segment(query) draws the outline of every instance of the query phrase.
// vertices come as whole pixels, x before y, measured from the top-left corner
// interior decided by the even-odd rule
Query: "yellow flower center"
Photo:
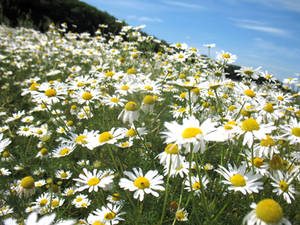
[[[32,83],[30,87],[31,92],[32,91],[35,91],[39,89],[37,88],[41,85],[37,83]]]
[[[68,148],[64,148],[60,151],[60,155],[63,155],[61,156],[66,155],[70,152],[70,149]]]
[[[85,139],[88,137],[84,135],[80,135],[76,137],[75,143],[77,143],[86,144],[87,142]]]
[[[247,131],[251,131],[258,130],[260,129],[259,125],[256,120],[255,120],[251,118],[249,118],[242,122],[242,130]]]
[[[132,137],[137,135],[137,133],[135,129],[129,129],[126,134],[127,137]]]
[[[120,102],[120,99],[113,97],[109,100],[112,102],[116,103]]]
[[[193,138],[200,134],[204,134],[203,133],[200,128],[186,128],[182,133],[182,137],[185,138]]]
[[[232,105],[228,107],[229,112],[230,111],[234,111],[237,107],[233,105]]]
[[[49,89],[45,91],[45,95],[48,97],[52,97],[56,96],[57,93],[55,89]]]
[[[129,147],[129,143],[127,142],[123,142],[122,144],[121,142],[121,147]]]
[[[260,168],[263,164],[263,159],[259,158],[260,157],[256,157],[253,159],[253,163],[255,167]]]
[[[108,77],[112,77],[114,74],[114,72],[110,71],[106,73],[105,76]]]
[[[187,93],[188,92],[183,92],[180,94],[180,98],[184,99],[186,97]]]
[[[149,91],[152,91],[154,89],[150,86],[148,85],[143,88]]]
[[[281,96],[279,96],[276,98],[280,101],[283,101],[285,99]]]
[[[81,202],[83,200],[82,197],[78,197],[77,199],[76,197],[76,202]]]
[[[238,124],[234,121],[230,121],[226,123],[224,127],[226,130],[230,130],[234,128],[232,127],[237,125]]]
[[[95,221],[92,225],[104,225],[106,224],[99,221]]]
[[[181,210],[179,211],[177,211],[176,214],[176,218],[177,220],[181,220],[185,218],[185,215],[183,211]]]
[[[132,74],[136,74],[137,71],[133,68],[131,68],[127,70],[127,74],[129,75]]]
[[[288,185],[285,181],[281,180],[279,185],[281,190],[284,192],[287,192],[288,190]]]
[[[111,219],[115,218],[116,214],[112,212],[109,212],[105,214],[104,217],[105,220],[113,220]]]
[[[264,222],[268,224],[276,224],[281,220],[283,216],[283,212],[281,206],[275,201],[271,199],[263,199],[265,200],[261,200],[257,205],[255,212],[257,217]]]
[[[10,152],[6,151],[5,150],[2,154],[2,155],[4,158],[8,158],[10,156]]]
[[[127,91],[130,87],[127,85],[123,85],[121,88],[121,90]]]
[[[165,152],[168,154],[178,154],[178,146],[175,144],[168,144],[166,148],[165,147]]]
[[[134,182],[134,186],[135,186],[140,189],[150,188],[148,187],[150,187],[150,183],[148,179],[144,177],[138,177]]]
[[[177,110],[179,112],[185,112],[186,110],[187,109],[183,107]]]
[[[114,193],[112,196],[112,200],[117,201],[120,199],[120,195],[118,193]]]
[[[96,177],[92,177],[94,178],[89,179],[88,184],[89,186],[93,186],[97,185],[100,181],[100,179]]]
[[[249,89],[245,90],[244,93],[248,96],[252,98],[255,97],[256,93],[255,95],[255,92]]]
[[[226,53],[225,52],[222,56],[223,58],[228,59],[230,58],[230,54]]]
[[[100,134],[99,138],[99,142],[101,143],[106,142],[114,138],[112,134],[108,132],[104,132]]]
[[[269,161],[269,165],[272,169],[277,170],[281,169],[283,165],[283,161],[281,157],[279,156],[273,156],[273,158]]]
[[[244,177],[243,176],[239,174],[237,174],[233,175],[230,179],[230,182],[236,187],[242,187],[246,185],[246,181]]]
[[[34,179],[30,176],[26,176],[28,177],[24,177],[21,181],[20,185],[25,189],[30,189],[34,188],[35,184],[34,186]]]
[[[67,173],[63,172],[62,174],[61,172],[61,178],[66,178],[68,176]]]
[[[82,94],[82,99],[87,100],[89,100],[93,98],[93,96],[90,92],[86,92]]]
[[[151,105],[155,103],[155,99],[152,97],[154,96],[148,95],[144,97],[143,102],[144,104],[148,104]]]
[[[254,71],[250,69],[247,69],[243,71],[246,75],[251,76],[254,74]]]
[[[197,95],[201,94],[200,93],[200,89],[199,88],[195,88],[191,90],[191,92]]]
[[[275,141],[268,135],[265,135],[268,137],[266,139],[262,139],[260,142],[260,145],[264,147],[270,147],[275,145]]]
[[[263,109],[267,112],[271,113],[274,112],[274,109],[272,104],[271,103],[267,103],[265,107]]]
[[[132,101],[129,102],[125,105],[125,109],[128,111],[134,111],[138,110],[138,106],[137,103],[136,103]]]
[[[59,201],[57,200],[53,200],[51,203],[51,207],[54,207],[52,208],[59,206]]]
[[[292,129],[292,134],[297,137],[300,137],[300,128],[299,127],[295,127],[293,128]]]
[[[67,122],[67,126],[71,126],[75,123],[71,120]]]
[[[200,183],[201,182],[196,182],[192,185],[193,189],[198,190],[200,190],[200,186],[201,188]]]
[[[40,154],[43,155],[44,155],[48,154],[48,149],[47,148],[43,148],[40,150]]]
[[[46,205],[48,201],[47,199],[42,199],[40,202],[40,206],[42,207]]]

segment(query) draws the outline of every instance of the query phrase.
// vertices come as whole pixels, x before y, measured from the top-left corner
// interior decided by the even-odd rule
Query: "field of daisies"
[[[285,79],[283,86],[269,72],[242,66],[237,72],[241,80],[235,81],[226,78],[225,68],[236,60],[236,55],[223,51],[217,53],[216,59],[210,59],[195,49],[179,43],[167,47],[161,44],[162,52],[141,52],[139,46],[160,42],[151,36],[141,36],[140,27],[124,26],[120,34],[107,36],[103,32],[106,27],[101,25],[95,36],[66,32],[66,23],[58,27],[51,25],[48,32],[42,34],[32,29],[0,27],[0,116],[0,224],[52,224],[127,225],[222,224],[271,225],[284,224],[300,224],[300,113],[297,78]],[[260,85],[256,80],[263,78],[264,82]]]

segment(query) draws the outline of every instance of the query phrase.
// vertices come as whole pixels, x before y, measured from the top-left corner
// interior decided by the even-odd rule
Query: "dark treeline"
[[[121,29],[121,27],[126,23],[116,23],[116,18],[105,12],[103,12],[83,2],[76,0],[0,0],[0,22],[13,27],[21,26],[33,28],[43,32],[47,31],[50,23],[60,24],[65,22],[69,25],[68,29],[74,32],[82,33],[83,32],[88,32],[92,34],[99,28],[98,24],[105,24],[109,26],[104,32],[118,33]],[[77,26],[70,26],[75,25]]]

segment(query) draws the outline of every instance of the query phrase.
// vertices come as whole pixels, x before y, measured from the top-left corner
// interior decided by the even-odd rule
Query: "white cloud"
[[[163,20],[159,18],[155,17],[154,18],[150,17],[148,17],[142,16],[144,17],[139,17],[138,20],[142,22],[160,22],[158,23],[163,22]]]
[[[283,36],[287,37],[290,36],[289,32],[286,31],[286,30],[278,28],[271,26],[265,22],[260,21],[251,19],[244,19],[228,18],[233,21],[234,21],[235,25],[238,27],[245,29],[259,31],[275,35]]]
[[[131,15],[127,16],[127,19],[131,19],[136,20],[140,22],[156,22],[160,23],[164,21],[160,18],[154,17],[147,17],[145,16],[139,17],[135,15]]]
[[[204,7],[198,4],[189,3],[185,2],[177,1],[163,1],[163,3],[174,6],[182,7],[192,9],[203,9]]]
[[[240,2],[243,1],[255,3],[262,5],[278,10],[286,10],[290,11],[299,12],[300,14],[300,1],[298,0],[223,0],[226,1],[228,3],[235,4]]]
[[[272,34],[284,36],[288,36],[288,33],[284,30],[277,28],[267,26],[263,26],[247,24],[237,24],[237,26],[245,29],[260,31]]]

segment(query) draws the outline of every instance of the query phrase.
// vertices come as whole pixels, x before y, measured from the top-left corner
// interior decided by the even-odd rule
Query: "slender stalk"
[[[160,225],[164,222],[163,221],[165,214],[167,200],[168,194],[169,180],[170,176],[170,172],[172,164],[172,157],[170,157],[168,172],[167,179],[166,187],[165,192],[165,196],[163,206],[162,213],[160,221],[159,225],[160,223]]]

